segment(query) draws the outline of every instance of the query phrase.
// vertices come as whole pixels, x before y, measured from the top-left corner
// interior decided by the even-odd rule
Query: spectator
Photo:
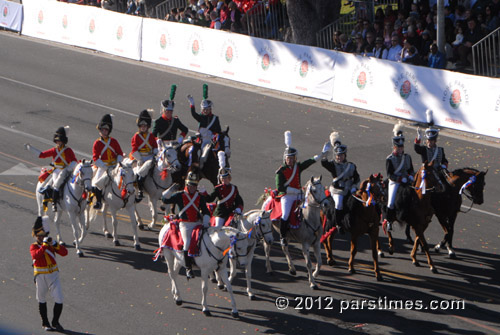
[[[365,49],[365,42],[363,38],[361,33],[357,33],[359,34],[355,37],[354,48],[353,52],[360,55],[364,53]]]
[[[187,19],[189,18],[186,16],[186,9],[184,8],[179,8],[178,13],[178,22],[181,23],[189,24],[191,22]]]
[[[438,50],[437,44],[433,43],[430,48],[430,53],[428,59],[428,67],[438,69],[444,69],[446,66],[446,59],[445,55]]]
[[[404,11],[400,10],[399,10],[397,15],[397,19],[395,20],[394,25],[398,24],[400,27],[405,21],[405,16]]]
[[[363,24],[362,37],[365,38],[366,38],[367,33],[370,31],[372,31],[372,27],[370,21],[366,19],[364,21],[363,19]]]
[[[493,12],[493,6],[490,4],[485,7],[485,17],[484,21],[481,25],[481,29],[483,34],[486,35],[490,33],[496,29],[499,25],[499,18],[497,15],[498,13]]]
[[[423,64],[422,63],[420,55],[419,55],[417,50],[414,46],[410,46],[408,50],[408,52],[407,56],[402,59],[402,62],[405,63],[419,66]]]
[[[365,49],[363,55],[364,56],[369,57],[373,57],[374,55],[373,51],[374,49],[373,47],[368,44],[365,44]]]
[[[476,26],[476,22],[474,18],[470,18],[467,22],[467,27],[468,27],[464,33],[464,37],[463,42],[456,50],[455,58],[458,58],[457,67],[463,67],[469,64],[468,56],[469,57],[472,51],[472,46],[480,40],[484,36],[481,32],[479,27]]]
[[[373,50],[373,57],[380,59],[387,59],[387,50],[383,42],[383,38],[381,37],[377,37],[375,41],[375,47]]]
[[[211,21],[210,28],[213,29],[220,30],[222,25],[221,24],[220,19],[216,10],[214,10],[210,12],[210,17]]]
[[[418,50],[425,64],[427,61],[430,48],[433,42],[431,38],[430,34],[428,30],[424,30],[421,36],[422,39],[420,49]]]
[[[375,47],[375,34],[371,31],[369,31],[366,35],[365,43],[365,47],[368,47],[370,51],[371,52],[372,52],[374,47]]]
[[[403,46],[401,50],[400,59],[400,61],[403,61],[403,59],[409,56],[409,51],[410,47],[412,47],[411,43],[406,39],[403,42]]]
[[[388,50],[386,59],[393,61],[400,61],[402,47],[399,43],[399,37],[395,33],[391,38],[391,46]]]
[[[451,20],[454,25],[455,23],[455,15],[452,11],[449,5],[444,7],[444,12],[445,18],[447,18]]]
[[[242,31],[243,27],[241,21],[241,17],[242,15],[235,2],[231,1],[228,5],[229,11],[229,15],[231,24],[230,29],[231,32],[239,33]]]
[[[463,43],[464,36],[463,34],[463,30],[461,26],[459,24],[458,27],[456,29],[456,35],[455,39],[452,43],[452,45],[455,49],[456,48]]]
[[[343,34],[341,34],[339,38],[341,43],[341,46],[339,51],[350,53],[354,51],[354,46],[351,40],[349,39],[348,39],[347,35]]]
[[[380,7],[378,8],[377,9],[375,13],[374,20],[375,21],[377,21],[386,23],[391,23],[391,27],[392,26],[392,22],[388,21],[388,22],[385,21],[385,15],[382,8]]]
[[[416,27],[413,25],[412,25],[408,27],[408,32],[407,39],[411,45],[416,47],[417,49],[417,51],[421,49],[422,39],[417,33],[416,31]]]
[[[358,21],[355,25],[352,31],[351,32],[351,38],[355,39],[358,34],[361,33],[362,33],[363,27],[362,20],[358,20]]]
[[[396,20],[396,16],[393,10],[392,5],[389,4],[385,9],[385,15],[384,22],[389,22],[393,24],[393,26]]]
[[[176,8],[172,8],[169,14],[167,14],[166,19],[168,21],[173,22],[177,22],[178,9]]]
[[[393,27],[391,23],[385,23],[384,25],[384,29],[383,33],[384,43],[386,47],[386,48],[390,48],[392,44],[391,42],[391,38],[393,30]]]
[[[418,10],[418,7],[416,3],[412,3],[411,5],[411,9],[409,15],[409,17],[411,17],[417,20],[420,18],[420,14]]]
[[[382,22],[376,21],[375,21],[373,25],[373,32],[375,33],[375,37],[383,37],[383,27],[384,27]]]
[[[332,43],[333,41],[332,49],[335,50],[341,51],[342,44],[341,43],[340,38],[341,32],[339,31],[335,31],[333,36]]]

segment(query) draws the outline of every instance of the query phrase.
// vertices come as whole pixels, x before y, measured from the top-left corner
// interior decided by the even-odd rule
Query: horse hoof
[[[177,306],[181,306],[183,302],[182,300],[179,300],[175,301],[175,302]]]
[[[249,295],[249,299],[252,301],[255,301],[256,299],[255,295]]]
[[[239,313],[237,312],[232,312],[231,314],[233,318],[239,318]]]
[[[389,249],[389,254],[392,255],[394,254],[394,250],[393,249]]]
[[[145,229],[144,225],[143,224],[139,224],[138,226],[139,230],[144,231]]]
[[[106,238],[112,238],[112,235],[108,232],[104,234]]]
[[[114,246],[120,246],[120,242],[117,240],[115,241],[114,242]]]
[[[434,249],[435,252],[438,253],[440,252],[440,245],[439,244],[435,246]]]
[[[215,278],[210,278],[210,281],[213,283],[217,283],[217,279]]]
[[[432,273],[437,274],[438,272],[437,268],[435,267],[431,267],[433,268],[430,268],[432,272]]]
[[[59,243],[59,244],[63,246],[66,246],[66,243],[62,241]]]
[[[154,226],[154,224],[150,224],[147,226],[149,230],[153,230]]]
[[[413,239],[409,238],[408,239],[407,237],[406,242],[410,244],[414,244],[414,243]]]
[[[333,259],[331,259],[327,261],[327,263],[329,266],[333,266],[336,265],[336,261]]]
[[[414,261],[412,262],[415,267],[419,267],[420,265],[418,261]]]
[[[76,241],[73,241],[72,244],[74,246],[76,246]]]
[[[294,276],[296,275],[296,271],[294,270],[289,270],[289,273]]]
[[[266,273],[268,274],[266,275],[270,276],[274,276],[274,272],[272,271],[270,271]]]
[[[355,269],[352,268],[347,271],[351,274],[355,274],[356,273]]]
[[[203,313],[205,316],[210,317],[211,316],[211,312],[208,310],[204,310]]]
[[[381,258],[385,258],[385,254],[382,252],[381,252],[377,255]]]
[[[376,275],[377,282],[378,281],[383,281],[383,279],[382,275],[378,274],[380,275]]]
[[[142,250],[141,246],[138,244],[134,246],[135,250],[140,251]]]
[[[77,252],[78,257],[81,257],[79,258],[84,257],[84,253],[82,252]]]
[[[457,259],[457,257],[455,253],[453,251],[452,253],[448,253],[450,254],[448,255],[450,259]]]
[[[224,289],[224,285],[223,284],[219,284],[217,285],[218,289],[223,290]]]
[[[318,286],[315,284],[314,283],[311,287],[312,290],[319,290]]]

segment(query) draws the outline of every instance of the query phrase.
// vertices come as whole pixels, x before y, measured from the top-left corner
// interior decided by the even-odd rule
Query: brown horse
[[[428,264],[432,273],[438,273],[431,258],[428,245],[425,239],[424,233],[428,226],[434,214],[434,210],[431,204],[431,196],[434,191],[437,191],[441,184],[438,181],[433,169],[433,162],[422,164],[421,168],[416,172],[413,186],[408,186],[400,185],[397,192],[395,206],[397,215],[396,219],[400,224],[407,223],[414,231],[416,236],[411,254],[412,262],[415,266],[419,266],[419,262],[416,258],[417,247],[420,244],[427,257]],[[392,253],[394,248],[392,236],[389,232],[389,245]]]
[[[379,204],[381,203],[382,195],[381,174],[374,174],[362,182],[359,190],[348,199],[345,207],[346,213],[346,217],[350,224],[350,228],[348,230],[351,234],[351,242],[350,257],[348,265],[348,270],[350,274],[355,274],[354,263],[354,259],[357,252],[358,238],[364,234],[368,234],[370,238],[375,275],[378,281],[383,280],[378,263],[378,255],[384,257],[379,245],[378,236],[379,232],[380,210]],[[334,233],[328,236],[323,244],[325,248],[327,257],[327,261],[329,265],[336,264],[332,254]],[[333,218],[332,213],[328,213],[327,218]]]
[[[443,240],[435,246],[435,251],[439,252],[440,248],[447,246],[448,253],[450,258],[457,258],[453,249],[453,243],[454,225],[462,204],[462,194],[466,196],[471,201],[471,205],[476,204],[481,205],[483,202],[483,192],[485,184],[485,176],[487,172],[481,172],[475,169],[469,168],[463,168],[452,171],[449,175],[446,186],[445,192],[433,194],[431,198],[435,214],[445,233]]]

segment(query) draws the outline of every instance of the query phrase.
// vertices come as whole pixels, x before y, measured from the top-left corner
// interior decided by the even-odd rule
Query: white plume
[[[430,126],[434,125],[433,115],[433,111],[431,109],[427,109],[426,112],[426,118],[427,122]]]
[[[340,142],[340,136],[338,132],[335,131],[331,133],[329,137],[331,145],[333,146],[331,147],[335,147],[335,142]]]
[[[42,221],[43,231],[44,229],[45,233],[49,233],[50,231],[50,223],[49,225],[50,220],[49,216],[45,216],[47,215],[43,216],[42,217]]]
[[[68,135],[68,131],[69,133],[70,126],[66,125],[65,127],[64,125],[64,129],[65,131],[67,137]]]
[[[288,131],[285,131],[284,135],[284,139],[286,147],[291,147],[292,145],[292,136],[291,131],[287,130]]]
[[[225,168],[226,164],[226,160],[225,153],[224,151],[220,151],[219,150],[218,155],[219,168]]]
[[[395,125],[393,129],[393,132],[394,136],[398,136],[398,132],[402,132],[404,126],[402,122],[400,121],[396,124]]]

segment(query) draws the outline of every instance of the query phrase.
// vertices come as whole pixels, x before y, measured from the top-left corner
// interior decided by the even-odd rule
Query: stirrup
[[[52,205],[52,210],[53,212],[57,212],[57,205],[58,204],[54,203]]]
[[[280,242],[281,246],[286,247],[284,246],[288,246],[288,242],[287,242],[286,238],[283,238],[283,236],[280,240]]]
[[[102,203],[98,201],[97,200],[93,207],[93,209],[101,209],[102,207]]]
[[[191,279],[195,278],[193,270],[190,268],[191,269],[186,269],[186,276],[188,280]]]

